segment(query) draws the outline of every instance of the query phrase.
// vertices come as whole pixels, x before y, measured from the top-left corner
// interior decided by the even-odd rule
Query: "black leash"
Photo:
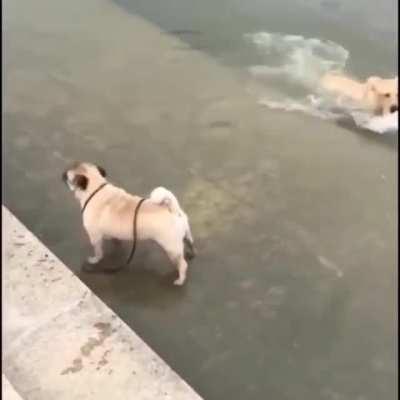
[[[107,182],[105,182],[99,186],[88,198],[85,202],[82,208],[81,213],[82,214],[83,214],[88,204],[93,197],[102,189],[107,185]]]
[[[136,249],[137,239],[137,218],[139,210],[141,206],[146,199],[147,198],[142,198],[138,203],[135,209],[133,223],[133,243],[131,251],[126,263],[127,264],[129,264],[133,257]]]
[[[137,241],[137,219],[139,210],[141,206],[146,199],[147,198],[142,198],[138,203],[135,208],[134,214],[133,225],[133,243],[131,251],[126,263],[127,264],[129,264],[133,257],[136,249]],[[108,184],[109,183],[105,182],[99,186],[88,198],[85,202],[80,213],[83,214],[89,203],[94,196]]]

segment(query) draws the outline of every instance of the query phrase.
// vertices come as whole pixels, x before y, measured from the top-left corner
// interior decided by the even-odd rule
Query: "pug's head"
[[[106,171],[101,167],[94,164],[83,162],[75,162],[63,172],[62,179],[72,192],[74,192],[75,197],[79,200],[89,195],[104,182],[106,182]]]

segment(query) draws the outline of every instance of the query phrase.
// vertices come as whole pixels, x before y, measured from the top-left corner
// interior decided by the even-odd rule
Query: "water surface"
[[[324,12],[316,3],[240,2],[133,2],[127,10],[107,1],[15,0],[5,2],[4,113],[4,203],[206,399],[389,400],[397,396],[397,363],[397,142],[394,136],[381,136],[305,115],[270,110],[257,105],[259,82],[243,72],[251,60],[253,48],[243,57],[242,33],[273,31],[333,39],[351,52],[355,71],[391,71],[391,42],[383,39],[382,46],[371,47],[365,24],[354,22],[371,14],[352,14],[354,18],[335,29],[326,7],[338,7],[333,3],[325,3]],[[134,193],[145,195],[160,184],[174,191],[190,217],[200,256],[190,266],[187,285],[182,288],[173,287],[174,271],[162,253],[150,245],[140,245],[133,264],[116,275],[81,273],[82,262],[89,252],[77,205],[60,178],[65,165],[74,159],[90,160],[105,167],[111,180]],[[377,34],[388,35],[396,29],[384,13],[370,28]],[[165,30],[197,30],[203,33],[170,36],[134,15],[134,11],[159,25]],[[120,266],[127,254],[115,249],[100,266]],[[199,52],[188,46],[196,41],[206,49]],[[324,14],[331,24],[317,19]],[[380,54],[379,63],[371,63]]]

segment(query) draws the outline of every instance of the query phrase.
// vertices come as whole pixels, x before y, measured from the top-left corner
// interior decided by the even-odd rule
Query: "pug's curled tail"
[[[179,216],[183,216],[184,214],[181,208],[177,199],[173,193],[166,189],[162,187],[157,187],[152,191],[150,195],[150,199],[152,202],[162,206],[166,206],[170,212]]]
[[[190,258],[193,258],[195,254],[194,243],[187,215],[185,213],[180,206],[178,201],[174,194],[170,191],[162,187],[156,187],[151,193],[149,198],[152,202],[157,204],[163,206],[167,207],[170,212],[178,217],[182,221],[184,229],[184,234],[183,241],[188,245],[189,253]]]

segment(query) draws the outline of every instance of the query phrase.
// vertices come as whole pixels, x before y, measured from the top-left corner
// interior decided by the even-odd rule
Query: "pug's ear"
[[[75,176],[73,182],[75,186],[81,190],[86,190],[88,183],[88,179],[86,176],[78,174],[78,175]]]
[[[104,177],[108,176],[107,175],[105,169],[100,166],[97,166],[97,168],[100,174]]]

